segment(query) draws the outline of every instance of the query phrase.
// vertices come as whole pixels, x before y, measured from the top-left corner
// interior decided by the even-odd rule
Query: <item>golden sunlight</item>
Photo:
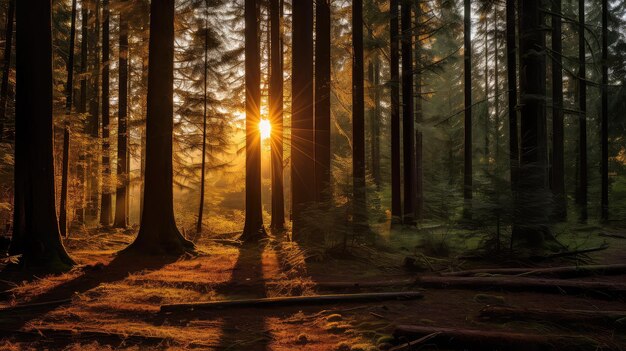
[[[267,119],[261,119],[260,123],[259,124],[259,128],[262,140],[265,140],[269,138],[271,134],[271,129],[272,129],[270,121]]]

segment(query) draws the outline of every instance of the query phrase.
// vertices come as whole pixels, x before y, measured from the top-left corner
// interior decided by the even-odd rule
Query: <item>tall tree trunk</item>
[[[263,223],[261,189],[261,142],[259,129],[261,96],[260,86],[261,80],[259,32],[259,5],[257,0],[245,0],[245,80],[246,102],[246,208],[244,230],[240,240],[247,241],[254,241],[259,240],[267,236]]]
[[[283,38],[281,25],[283,8],[283,0],[270,0],[270,43],[271,47],[270,60],[270,100],[269,98],[271,124],[272,128],[271,145],[272,203],[271,226],[272,230],[276,231],[280,231],[284,230],[285,219],[284,200],[283,169],[283,104],[284,100],[283,95]],[[322,25],[318,18],[318,25]],[[319,44],[320,36],[318,36],[318,46]]]
[[[330,0],[319,0],[316,2],[315,47],[315,142],[315,200],[319,202],[327,202],[330,198],[330,185],[331,175],[330,170],[331,162],[330,139],[330,120],[331,108],[330,99],[331,87],[330,48],[331,44],[330,33],[331,19]]]
[[[402,90],[403,134],[403,149],[404,171],[404,201],[403,222],[406,224],[414,224],[414,219],[415,209],[414,204],[416,195],[415,188],[415,153],[413,99],[413,54],[412,39],[413,35],[412,26],[412,3],[408,0],[402,0],[401,8],[402,46]]]
[[[464,218],[471,218],[471,203],[473,195],[472,186],[473,180],[472,153],[472,67],[471,24],[471,0],[464,0]]]
[[[484,76],[485,115],[484,126],[484,149],[483,153],[484,161],[485,165],[489,166],[489,124],[490,114],[489,107],[490,109],[489,98],[489,42],[488,38],[489,24],[489,12],[486,8],[484,24],[485,31],[484,36],[484,55],[485,59]]]
[[[16,8],[16,22],[23,24],[17,31],[16,50],[17,54],[16,67],[17,76],[16,115],[16,167],[15,202],[19,220],[15,228],[12,247],[19,248],[22,254],[21,263],[24,267],[42,269],[52,271],[61,271],[69,268],[75,264],[65,250],[61,241],[55,206],[54,164],[53,155],[53,87],[51,5],[51,1],[32,1],[20,0]]]
[[[91,96],[89,110],[89,129],[92,140],[90,157],[89,188],[89,195],[88,208],[87,212],[94,221],[98,218],[100,183],[100,163],[97,156],[99,153],[99,143],[95,140],[99,137],[100,101],[100,83],[101,77],[100,52],[100,4],[100,0],[93,0],[92,4],[93,8],[90,16],[94,23],[91,39],[90,39],[93,66],[91,68],[92,73],[91,80]]]
[[[552,11],[554,14],[552,18],[552,102],[553,100],[552,117],[553,123],[552,128],[553,132],[552,143],[552,190],[554,198],[554,218],[560,221],[565,220],[567,215],[566,202],[564,164],[564,124],[562,66],[562,41],[561,0],[552,0]]]
[[[292,13],[292,42],[292,115],[291,150],[292,164],[291,171],[292,193],[292,216],[293,220],[292,229],[294,239],[299,239],[304,225],[302,214],[304,208],[314,201],[314,193],[313,189],[315,181],[314,153],[315,149],[314,145],[313,76],[313,0],[298,0],[293,3]]]
[[[371,119],[370,123],[371,127],[371,141],[372,177],[378,191],[380,191],[381,187],[380,151],[380,62],[377,54],[375,54],[372,64],[372,68],[370,80],[371,82],[373,91],[372,98],[374,106],[371,112]]]
[[[399,7],[398,0],[390,0],[390,69],[391,117],[391,183],[391,207],[392,223],[398,223],[402,221],[401,182],[400,136],[400,87],[399,64]]]
[[[500,43],[499,39],[500,35],[499,26],[499,20],[498,16],[499,4],[493,4],[494,14],[494,33],[493,37],[494,43],[494,113],[495,134],[494,139],[494,156],[496,168],[496,175],[500,177],[500,136],[501,138],[500,127],[501,122],[500,117],[500,74],[499,63]]]
[[[415,55],[414,59],[415,65],[414,64],[415,88],[414,108],[416,126],[415,127],[415,200],[415,218],[418,222],[423,219],[423,163],[422,132],[418,129],[423,120],[422,99],[421,90],[422,92],[422,72],[417,68],[421,66],[421,42],[418,34],[414,47]],[[420,24],[422,14],[420,1],[415,1],[415,26],[419,34],[421,29]]]
[[[176,226],[173,204],[173,177],[172,154],[173,119],[174,15],[174,0],[151,1],[150,14],[150,24],[148,84],[146,128],[146,144],[145,197],[143,213],[137,238],[125,251],[159,254],[179,254],[194,249],[194,245],[183,237]]]
[[[579,221],[586,223],[588,215],[587,210],[588,185],[587,146],[587,115],[586,73],[585,32],[585,9],[584,0],[579,0],[578,4],[579,26],[578,36],[579,36],[578,48],[579,72],[579,88],[578,92],[579,108],[579,154],[580,160],[579,171],[578,194],[577,198],[580,211]]]
[[[522,239],[528,246],[539,246],[551,234],[548,225],[548,218],[551,199],[546,195],[547,191],[547,134],[545,130],[546,110],[546,75],[544,17],[544,10],[541,6],[543,0],[526,0],[521,2],[520,11],[520,48],[521,62],[520,71],[525,73],[520,76],[521,104],[521,162],[518,194],[516,195],[517,209],[513,231],[514,241],[518,242]]]
[[[506,43],[507,65],[508,101],[509,145],[510,171],[511,187],[514,192],[515,191],[519,173],[519,145],[518,134],[517,111],[517,74],[516,51],[517,51],[516,28],[515,0],[506,0]]]
[[[609,156],[608,143],[608,10],[608,0],[602,0],[602,92],[601,101],[602,105],[601,126],[601,219],[608,222],[609,216],[609,167],[608,160]]]
[[[67,237],[67,200],[69,169],[70,128],[70,121],[72,109],[73,98],[74,54],[75,37],[76,27],[76,16],[77,0],[72,0],[71,18],[68,57],[66,68],[67,74],[66,86],[65,91],[66,95],[65,120],[63,146],[62,174],[61,187],[59,217],[59,225],[61,235]]]
[[[146,148],[146,129],[147,107],[147,98],[141,98],[141,114],[143,122],[140,128],[140,177],[141,181],[140,186],[140,209],[139,213],[140,221],[143,216],[144,200],[145,176]],[[147,89],[148,83],[148,59],[146,55],[142,55],[141,86],[145,89]],[[142,48],[149,46],[149,28],[142,28]]]
[[[119,53],[118,110],[117,161],[117,165],[116,200],[114,226],[118,228],[125,228],[128,224],[128,218],[127,214],[129,174],[128,165],[128,84],[129,80],[128,67],[129,62],[128,37],[128,23],[122,10],[120,14],[119,35]]]
[[[110,54],[110,19],[109,0],[103,0],[102,50],[102,150],[102,188],[100,214],[100,224],[103,226],[109,226],[112,221],[111,177],[110,152],[110,91],[109,86],[110,78]]]
[[[358,234],[362,234],[368,225],[366,195],[365,164],[365,149],[364,86],[363,16],[363,7],[362,0],[354,0],[352,3],[352,36],[353,50],[352,73],[352,101],[353,109],[352,113],[353,135],[353,211],[354,231]]]
[[[200,200],[198,212],[198,218],[196,226],[196,233],[201,235],[203,224],[203,218],[205,194],[206,150],[207,126],[207,121],[208,93],[207,88],[208,66],[208,49],[209,41],[208,18],[208,8],[205,8],[204,48],[203,73],[203,129],[201,170],[200,191]]]
[[[80,103],[78,106],[78,112],[81,114],[87,114],[87,78],[88,42],[88,15],[87,0],[81,0],[81,45],[80,82]],[[77,196],[75,209],[74,222],[78,224],[84,224],[85,210],[86,175],[87,163],[86,150],[82,147],[79,151],[79,158],[77,166],[77,174],[79,189]],[[84,136],[86,129],[84,126],[82,131]]]
[[[8,96],[8,87],[12,52],[13,30],[15,6],[15,0],[9,0],[7,12],[6,24],[5,45],[3,57],[3,61],[2,80],[0,84],[0,142],[3,142],[4,132],[4,126],[6,118],[6,112]]]

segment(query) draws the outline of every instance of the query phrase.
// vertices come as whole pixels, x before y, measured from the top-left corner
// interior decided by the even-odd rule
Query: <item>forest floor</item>
[[[553,349],[626,349],[626,322],[621,321],[609,325],[583,321],[571,323],[519,320],[500,321],[481,318],[480,311],[488,305],[543,309],[560,309],[626,311],[625,294],[617,297],[585,293],[514,291],[486,286],[482,288],[425,288],[417,284],[340,290],[331,293],[393,291],[421,291],[424,298],[411,301],[341,303],[318,306],[295,305],[266,308],[225,308],[221,310],[166,314],[158,312],[163,304],[287,296],[312,295],[326,293],[321,287],[327,282],[362,282],[410,280],[422,275],[439,276],[443,273],[482,267],[508,266],[519,267],[529,264],[518,261],[497,264],[451,253],[445,258],[437,258],[420,253],[422,241],[415,239],[427,231],[405,230],[380,239],[375,248],[355,247],[349,253],[329,254],[319,259],[306,259],[306,252],[283,236],[272,237],[258,245],[242,245],[225,237],[205,236],[197,238],[198,255],[169,260],[142,257],[132,260],[114,255],[133,240],[135,230],[86,232],[64,241],[67,249],[80,265],[66,274],[25,278],[12,273],[0,274],[0,350],[41,349],[95,350],[108,349],[329,350],[347,351],[388,349],[401,343],[391,335],[397,325],[407,324],[420,326],[507,332],[564,337],[571,336],[572,347],[557,346]],[[575,258],[596,264],[626,263],[626,230],[622,226],[609,228],[578,228],[569,240],[579,247],[592,247],[606,242],[608,249]],[[618,285],[626,282],[626,275],[594,276],[574,278],[579,281],[611,282]],[[541,266],[562,266],[580,263],[571,258],[541,261]],[[447,346],[428,341],[413,350],[445,350]],[[404,264],[406,257],[414,258],[412,269],[423,272],[408,271]],[[516,348],[498,348],[485,343],[481,350]],[[614,236],[599,236],[600,231]]]

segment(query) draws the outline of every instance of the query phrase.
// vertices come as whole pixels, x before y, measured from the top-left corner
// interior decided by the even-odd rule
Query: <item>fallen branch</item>
[[[601,232],[603,233],[599,233],[599,236],[606,237],[608,237],[620,239],[626,239],[626,236],[618,234],[612,233],[607,233]]]
[[[626,319],[626,311],[605,311],[583,310],[573,310],[569,309],[553,310],[533,309],[527,308],[496,306],[487,306],[480,311],[480,317],[484,319],[505,320],[523,320],[546,321],[561,323],[568,322],[576,322],[591,323],[607,325],[611,325],[617,323],[621,320]]]
[[[399,325],[394,331],[394,337],[398,339],[404,338],[419,338],[438,333],[429,340],[441,348],[469,349],[484,350],[521,350],[526,351],[531,350],[535,351],[540,350],[590,350],[598,348],[601,344],[597,341],[586,337],[577,336],[557,335],[543,335],[520,333],[448,328],[428,327],[409,325]]]
[[[532,257],[530,258],[537,260],[542,260],[558,258],[574,256],[605,250],[609,247],[606,243],[602,245],[597,247],[577,250],[561,252],[550,254],[549,255]]]
[[[398,346],[392,348],[387,351],[399,351],[410,350],[414,348],[412,347],[418,346],[432,339],[441,334],[440,332],[436,332],[429,334],[416,340],[411,341],[405,344],[402,344]]]
[[[428,288],[452,288],[463,289],[467,288],[476,289],[484,289],[489,290],[493,289],[550,293],[572,294],[585,293],[598,297],[607,298],[626,297],[626,284],[620,283],[595,282],[589,281],[534,278],[499,276],[501,277],[451,277],[423,276],[417,278],[415,282],[417,286]]]
[[[357,282],[317,282],[314,287],[324,290],[336,290],[349,289],[372,288],[380,288],[389,287],[408,286],[414,284],[415,280],[413,279],[402,279],[398,280],[373,281]]]
[[[338,303],[370,302],[374,301],[397,300],[408,300],[419,299],[423,297],[422,293],[418,292],[385,292],[381,293],[344,294],[334,295],[302,296],[253,299],[208,302],[202,303],[189,303],[162,305],[159,312],[177,312],[199,310],[211,310],[227,308],[239,308],[250,307],[255,308],[279,306],[291,306],[314,305]]]
[[[442,273],[441,276],[462,277],[480,275],[507,275],[530,276],[547,276],[559,278],[581,277],[595,275],[617,275],[626,274],[626,264],[616,264],[612,265],[588,265],[570,266],[530,269],[528,268],[492,268],[468,270],[463,271]]]
[[[17,305],[0,309],[0,313],[21,312],[31,310],[36,310],[44,308],[52,308],[66,304],[70,303],[73,299],[62,299],[60,300],[55,300],[51,301],[34,303]]]

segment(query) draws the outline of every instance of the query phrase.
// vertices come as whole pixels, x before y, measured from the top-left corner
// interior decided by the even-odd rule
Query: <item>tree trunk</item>
[[[416,196],[415,187],[415,153],[413,101],[413,84],[412,39],[413,35],[412,26],[412,3],[407,0],[402,0],[401,9],[402,45],[402,86],[403,138],[404,182],[404,201],[403,222],[410,225],[414,224],[415,204],[414,204]]]
[[[128,40],[128,23],[122,10],[120,14],[119,35],[119,57],[118,108],[117,164],[116,200],[114,226],[117,228],[126,228],[128,224],[128,210],[127,206],[128,202],[128,186],[129,182],[128,165],[128,83],[129,79],[128,68],[129,61]]]
[[[400,90],[399,61],[399,35],[398,31],[399,25],[399,7],[398,0],[390,0],[390,69],[391,117],[390,115],[391,123],[391,189],[391,207],[392,223],[398,223],[402,221],[401,182],[400,136]]]
[[[261,142],[259,129],[261,97],[260,85],[261,81],[259,34],[259,3],[255,0],[245,0],[245,78],[246,100],[246,202],[245,223],[243,233],[240,239],[244,241],[254,241],[259,240],[267,236],[263,223],[261,191]]]
[[[70,121],[72,109],[73,95],[74,57],[74,52],[76,25],[76,16],[77,0],[72,0],[71,18],[68,57],[66,68],[67,74],[66,87],[65,91],[66,95],[65,118],[63,145],[62,175],[60,200],[59,219],[60,235],[67,237],[67,198],[69,170],[70,127]]]
[[[601,219],[608,222],[609,216],[609,165],[608,161],[609,157],[608,140],[608,15],[609,7],[608,0],[602,0],[602,92],[601,101],[602,105],[601,116]]]
[[[331,175],[330,170],[331,162],[330,139],[330,122],[331,106],[330,102],[331,86],[331,73],[330,64],[331,60],[330,51],[331,44],[330,33],[331,19],[330,0],[320,0],[316,2],[315,43],[315,200],[319,202],[327,202],[330,198],[330,180]]]
[[[142,98],[141,107],[142,105],[142,114],[143,126],[140,127],[140,176],[141,180],[140,189],[140,209],[139,213],[140,221],[143,216],[144,200],[145,176],[146,148],[146,127],[147,107],[147,98]],[[147,89],[148,83],[148,59],[146,55],[142,55],[142,74],[141,76],[142,86]],[[149,30],[143,27],[142,34],[142,47],[144,48],[149,45]]]
[[[380,66],[379,59],[377,54],[372,54],[375,56],[369,61],[368,73],[370,84],[370,97],[373,103],[373,108],[369,112],[370,126],[370,130],[371,172],[374,183],[378,192],[381,188],[380,159],[380,92],[379,88],[380,82]],[[370,34],[369,38],[371,41],[372,37]]]
[[[489,124],[490,114],[489,107],[490,109],[489,98],[489,42],[488,38],[489,24],[489,13],[488,9],[485,9],[484,18],[484,55],[485,59],[484,76],[484,102],[485,106],[484,135],[484,149],[483,153],[484,163],[488,168],[489,162]]]
[[[80,103],[78,107],[79,114],[87,114],[87,76],[88,44],[88,17],[87,0],[82,0],[81,5],[81,55],[80,72],[81,76],[80,83]],[[83,147],[79,152],[79,160],[77,166],[77,176],[80,189],[77,195],[75,210],[74,222],[78,224],[84,224],[85,212],[86,173],[87,165],[87,153]]]
[[[415,106],[415,156],[415,204],[415,219],[420,222],[423,218],[423,163],[422,132],[418,129],[423,120],[422,99],[422,71],[417,68],[421,66],[421,42],[418,35],[416,40],[415,47],[414,67],[415,83],[415,96],[414,100]],[[418,29],[418,34],[421,29],[420,22],[422,14],[420,1],[415,1],[415,25]]]
[[[579,40],[578,44],[579,76],[579,153],[580,160],[579,173],[578,194],[577,198],[580,211],[580,215],[579,219],[582,223],[586,223],[588,216],[587,204],[588,200],[588,176],[587,153],[587,109],[586,78],[585,27],[585,4],[584,0],[579,0],[579,25],[578,32]]]
[[[283,0],[270,0],[270,43],[271,41],[270,66],[270,114],[272,131],[271,142],[272,205],[271,224],[272,231],[283,231],[285,222],[283,172],[283,154],[284,150],[283,139],[283,72],[283,38],[281,25],[283,8]],[[321,46],[321,36],[318,36],[318,45]],[[318,26],[323,25],[318,18]],[[322,1],[317,7],[323,7]]]
[[[3,59],[3,63],[2,80],[0,84],[0,142],[3,142],[4,132],[4,126],[6,118],[6,111],[8,96],[8,88],[12,50],[13,33],[15,4],[15,0],[9,0],[7,12],[6,24],[5,45]]]
[[[471,218],[471,203],[473,195],[472,186],[473,180],[472,171],[472,78],[472,67],[471,24],[471,0],[464,0],[464,213],[464,219]]]
[[[547,194],[547,151],[546,114],[546,69],[545,54],[544,11],[541,7],[541,0],[527,0],[521,2],[520,19],[520,54],[522,59],[520,69],[523,73],[520,77],[521,103],[521,158],[519,186],[519,190],[515,198],[517,210],[513,231],[514,241],[524,240],[528,246],[539,246],[550,233],[547,216],[549,211],[551,199]]]
[[[365,109],[364,102],[364,67],[363,34],[363,7],[362,0],[355,0],[352,4],[352,36],[353,50],[352,73],[352,96],[353,152],[353,217],[355,234],[363,234],[368,226],[366,195],[365,162],[365,122],[364,113]]]
[[[519,171],[519,148],[517,114],[517,74],[516,51],[517,51],[516,28],[515,0],[506,0],[506,43],[507,65],[508,101],[509,144],[510,171],[511,187],[514,192],[518,181]]]
[[[91,34],[90,47],[93,65],[91,68],[92,73],[91,80],[91,94],[89,110],[89,131],[92,141],[90,157],[89,188],[89,196],[87,213],[89,214],[91,220],[96,221],[98,217],[98,209],[100,186],[100,163],[96,156],[99,155],[99,144],[96,140],[99,136],[100,100],[100,80],[101,76],[100,53],[100,0],[93,0],[91,12],[90,21],[94,21],[94,26]]]
[[[293,220],[292,229],[294,239],[299,239],[304,225],[302,215],[303,210],[314,200],[314,193],[312,189],[315,183],[314,174],[314,154],[313,85],[313,0],[298,0],[293,3],[292,48],[292,121],[291,151],[292,163],[291,171],[292,193],[292,216]]]
[[[54,162],[53,157],[53,85],[51,7],[51,1],[30,1],[20,0],[16,7],[16,22],[23,24],[17,32],[17,59],[16,70],[17,74],[16,113],[16,153],[15,202],[18,221],[14,227],[14,246],[22,253],[21,264],[28,269],[41,269],[49,271],[60,271],[69,269],[74,263],[65,250],[61,241],[55,206]]]
[[[198,218],[196,226],[196,233],[201,235],[203,224],[203,217],[205,193],[206,151],[207,125],[207,113],[208,95],[207,87],[208,65],[208,46],[209,42],[208,17],[208,8],[205,8],[204,48],[203,77],[203,119],[202,150],[201,148],[202,156],[201,167],[200,192],[200,200],[198,212]]]
[[[145,199],[139,232],[136,240],[124,251],[158,254],[179,254],[194,249],[194,245],[183,237],[177,229],[174,215],[173,200],[172,138],[173,132],[173,77],[174,55],[174,0],[164,0],[162,1],[152,1],[150,9],[150,25],[148,83],[146,133]]]
[[[102,50],[102,63],[103,67],[102,72],[102,188],[100,214],[100,224],[103,226],[109,226],[112,221],[111,177],[110,152],[110,94],[109,84],[110,70],[109,56],[110,48],[110,19],[109,0],[103,0]]]
[[[552,127],[553,131],[552,146],[552,190],[554,198],[554,209],[553,214],[556,220],[562,221],[566,219],[567,212],[566,207],[565,179],[564,168],[564,122],[563,99],[562,55],[561,0],[553,0],[552,3],[552,34],[552,98],[553,102],[552,115],[553,123]]]

